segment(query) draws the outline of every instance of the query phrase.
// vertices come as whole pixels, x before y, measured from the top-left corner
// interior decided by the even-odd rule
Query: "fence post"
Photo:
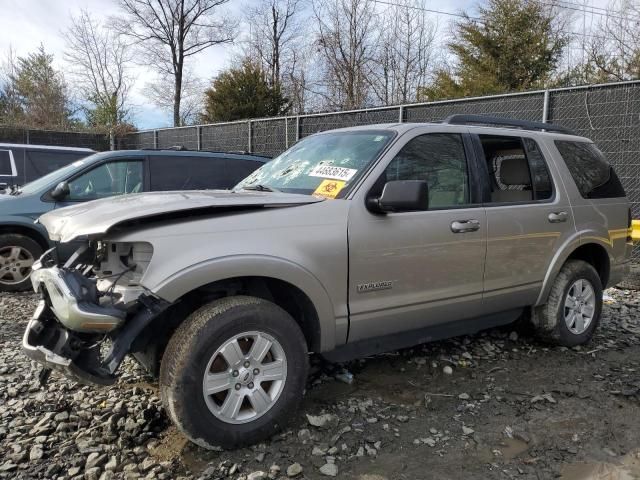
[[[543,123],[547,123],[548,121],[549,110],[550,92],[547,88],[544,93],[543,107],[542,120]]]
[[[404,121],[404,105],[400,105],[399,108],[399,123],[403,123]]]
[[[201,127],[199,124],[197,127],[196,125],[197,144],[197,150],[200,151],[202,146],[202,142],[201,133],[202,135]]]
[[[158,148],[158,132],[159,131],[155,130],[153,132],[153,148],[156,149]]]
[[[109,147],[111,151],[115,150],[115,135],[112,129],[109,132]]]
[[[298,114],[296,117],[296,132],[295,139],[296,143],[299,139],[300,137],[300,117]]]
[[[250,120],[247,121],[248,127],[248,153],[252,153],[252,121]]]
[[[288,118],[289,117],[285,116],[285,146],[287,150],[289,146],[288,129]]]
[[[30,144],[30,138],[29,129],[26,129],[26,144]]]

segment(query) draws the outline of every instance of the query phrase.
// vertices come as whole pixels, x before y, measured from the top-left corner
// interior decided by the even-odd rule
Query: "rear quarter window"
[[[593,143],[555,140],[555,144],[568,168],[577,187],[582,197],[587,199],[616,198],[625,196],[624,188],[615,172],[602,153]]]
[[[230,189],[263,164],[259,162],[240,159],[231,159],[222,157],[190,156],[158,156],[150,156],[150,186],[152,191],[211,189]]]

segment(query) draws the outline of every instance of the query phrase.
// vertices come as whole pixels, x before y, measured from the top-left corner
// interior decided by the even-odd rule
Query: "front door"
[[[465,147],[464,133],[422,133],[418,130],[393,157],[368,194],[378,195],[387,180],[425,180],[429,187],[429,209],[425,211],[398,212],[381,214],[369,212],[364,201],[353,201],[349,218],[349,295],[350,317],[349,342],[411,330],[475,316],[482,303],[483,274],[486,249],[486,220],[483,208],[470,187],[472,174],[469,149]]]

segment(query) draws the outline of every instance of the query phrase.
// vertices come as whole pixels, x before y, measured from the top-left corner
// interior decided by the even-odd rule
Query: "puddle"
[[[499,447],[498,447],[502,454],[503,458],[509,460],[514,458],[527,450],[529,447],[527,443],[521,440],[514,438],[509,438],[504,440],[504,445]]]
[[[509,461],[528,450],[529,446],[526,442],[515,438],[505,438],[499,445],[492,447],[484,447],[479,449],[478,456],[481,462],[486,463],[494,462],[498,457],[503,461]]]
[[[619,463],[597,462],[583,462],[566,465],[561,472],[560,480],[640,480],[640,449],[623,457]]]

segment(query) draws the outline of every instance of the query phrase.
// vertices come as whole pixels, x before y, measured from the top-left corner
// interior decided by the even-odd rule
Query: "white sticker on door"
[[[330,179],[334,179],[338,180],[349,181],[357,172],[357,170],[348,168],[340,167],[328,164],[319,164],[314,167],[309,173],[308,175],[314,177],[320,177]]]

